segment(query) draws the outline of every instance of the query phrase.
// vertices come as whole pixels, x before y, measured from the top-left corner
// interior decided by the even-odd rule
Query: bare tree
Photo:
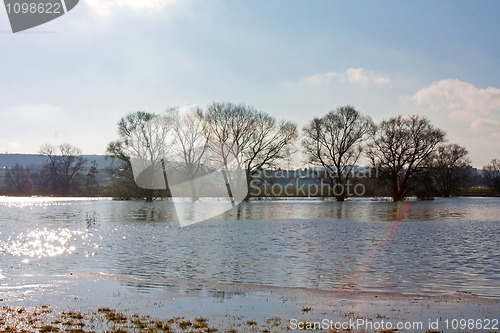
[[[464,185],[470,173],[469,167],[471,162],[468,157],[468,151],[462,146],[455,144],[449,144],[445,145],[440,145],[437,149],[435,153],[431,158],[430,173],[437,193],[444,197],[448,197],[460,186]]]
[[[235,147],[237,144],[237,139],[233,137],[233,125],[234,121],[233,118],[237,112],[236,110],[237,106],[230,103],[214,103],[209,106],[206,117],[209,135],[210,146],[210,150],[212,154],[211,159],[217,159],[221,161],[221,164],[227,168],[229,162],[228,160],[234,151],[239,151],[239,147]]]
[[[344,201],[348,194],[346,190],[346,186],[350,180],[351,174],[363,151],[363,143],[375,132],[375,126],[370,118],[362,115],[352,106],[346,106],[330,112],[321,118],[315,118],[303,129],[304,139],[302,143],[304,151],[309,163],[322,166],[324,170],[323,174],[328,181],[332,189],[337,201]]]
[[[128,115],[120,120],[118,124],[118,131],[120,139],[109,144],[107,150],[108,155],[114,158],[118,158],[122,162],[120,166],[121,171],[121,176],[129,181],[133,181],[143,189],[142,191],[148,202],[153,200],[154,189],[161,189],[165,188],[165,183],[155,178],[156,175],[162,174],[161,170],[164,168],[164,161],[172,144],[166,142],[171,127],[170,118],[165,116],[160,116],[150,113],[139,111]]]
[[[484,176],[489,186],[490,186],[495,189],[499,194],[500,192],[500,160],[496,159],[493,159],[489,164],[483,167],[484,171]]]
[[[67,195],[73,187],[77,187],[80,174],[86,162],[86,161],[81,155],[81,151],[80,149],[69,144],[62,144],[57,147],[49,144],[44,144],[40,150],[40,154],[45,155],[47,159],[47,162],[44,167],[47,171],[47,174],[50,178],[50,183],[52,184],[54,192]]]
[[[188,107],[183,110],[173,109],[168,111],[168,115],[172,120],[173,136],[174,136],[172,152],[174,159],[180,159],[181,163],[176,164],[178,171],[189,181],[192,201],[199,200],[199,194],[196,189],[194,179],[203,173],[204,161],[208,147],[207,143],[209,139],[208,133],[205,129],[205,117],[202,110],[197,107]]]
[[[11,192],[17,195],[26,195],[30,193],[32,185],[31,177],[31,173],[29,169],[21,167],[17,162],[14,167],[7,172],[7,186]]]
[[[213,142],[211,146],[216,148],[211,151],[221,160],[223,165],[227,167],[229,156],[233,156],[246,173],[248,187],[251,179],[252,173],[259,169],[276,167],[280,161],[285,160],[291,153],[293,149],[293,143],[297,136],[297,129],[295,123],[283,121],[279,122],[273,117],[252,107],[243,104],[221,103],[214,103],[208,107],[206,119],[210,138]]]
[[[430,157],[435,151],[438,145],[444,141],[445,136],[445,132],[434,127],[427,118],[413,115],[408,117],[397,116],[382,122],[378,128],[374,139],[370,145],[367,155],[371,161],[373,166],[378,169],[379,178],[390,192],[394,201],[398,201],[402,200],[418,186],[417,177],[423,173],[428,165]]]

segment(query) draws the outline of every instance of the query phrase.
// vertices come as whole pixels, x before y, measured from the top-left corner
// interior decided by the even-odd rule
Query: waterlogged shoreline
[[[51,326],[54,331],[92,332],[109,331],[149,331],[153,332],[176,331],[208,332],[213,331],[249,332],[258,331],[280,332],[303,328],[313,328],[321,322],[321,329],[356,332],[378,332],[403,325],[423,325],[425,331],[437,321],[441,330],[453,332],[445,328],[454,320],[464,319],[477,321],[500,319],[500,303],[498,298],[476,296],[472,294],[459,292],[451,294],[431,295],[360,291],[344,289],[330,291],[305,288],[290,288],[191,280],[150,281],[132,277],[95,273],[57,276],[50,282],[10,290],[2,288],[0,331],[9,327],[19,331],[24,330],[36,332],[45,327],[47,332]],[[419,329],[402,329],[409,332],[421,332]]]

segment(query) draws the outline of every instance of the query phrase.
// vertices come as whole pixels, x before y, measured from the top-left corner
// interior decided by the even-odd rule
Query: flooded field
[[[498,198],[460,198],[421,202],[411,201],[399,203],[363,200],[340,203],[315,200],[251,201],[211,220],[181,228],[172,219],[173,205],[168,201],[158,201],[153,203],[98,200],[83,198],[0,198],[0,289],[17,288],[33,284],[50,282],[53,277],[68,274],[100,274],[125,276],[142,279],[134,288],[146,290],[163,287],[163,281],[182,279],[288,287],[302,287],[326,290],[347,289],[351,290],[435,294],[452,293],[457,291],[500,298],[500,207]]]

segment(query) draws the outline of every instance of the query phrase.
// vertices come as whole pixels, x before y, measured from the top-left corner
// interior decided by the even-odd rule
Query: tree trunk
[[[393,201],[396,202],[403,201],[405,196],[404,195],[404,190],[398,189],[393,193]]]
[[[146,202],[153,202],[153,191],[151,190],[146,190],[145,193],[146,198]]]
[[[194,185],[194,181],[192,179],[190,182],[191,198],[192,202],[194,202],[198,200],[199,198],[198,193],[197,195],[196,190]]]

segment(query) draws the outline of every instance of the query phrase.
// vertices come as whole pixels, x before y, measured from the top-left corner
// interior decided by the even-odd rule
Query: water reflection
[[[172,203],[167,200],[150,203],[101,200],[19,200],[0,198],[0,254],[2,258],[1,285],[26,283],[27,276],[32,276],[34,280],[58,274],[103,272],[107,274],[135,277],[143,280],[129,282],[129,287],[146,292],[169,287],[169,281],[181,279],[328,289],[342,288],[410,292],[451,292],[463,290],[490,295],[500,295],[498,279],[500,273],[499,250],[500,224],[498,220],[500,213],[499,199],[452,199],[421,202],[415,201],[400,203],[373,201],[348,201],[343,203],[315,200],[254,201],[245,203],[209,221],[181,228],[176,221]],[[94,215],[96,222],[88,224]]]
[[[230,300],[230,299],[242,297],[246,296],[247,293],[242,291],[229,291],[214,289],[210,289],[212,290],[208,290],[208,294],[211,298],[215,298],[217,303],[222,303],[226,300]]]
[[[406,209],[407,213],[401,221],[419,221],[452,220],[467,218],[483,220],[494,216],[491,211],[492,207],[489,202],[484,205],[469,205],[466,199],[426,201],[408,201],[401,203],[371,200],[355,200],[343,202],[338,202],[327,200],[264,200],[245,202],[241,203],[238,207],[223,214],[212,220],[249,220],[272,219],[309,219],[328,218],[343,219],[361,222],[390,221],[402,208]],[[500,208],[494,207],[495,212],[500,213]],[[487,216],[484,209],[489,211]]]

